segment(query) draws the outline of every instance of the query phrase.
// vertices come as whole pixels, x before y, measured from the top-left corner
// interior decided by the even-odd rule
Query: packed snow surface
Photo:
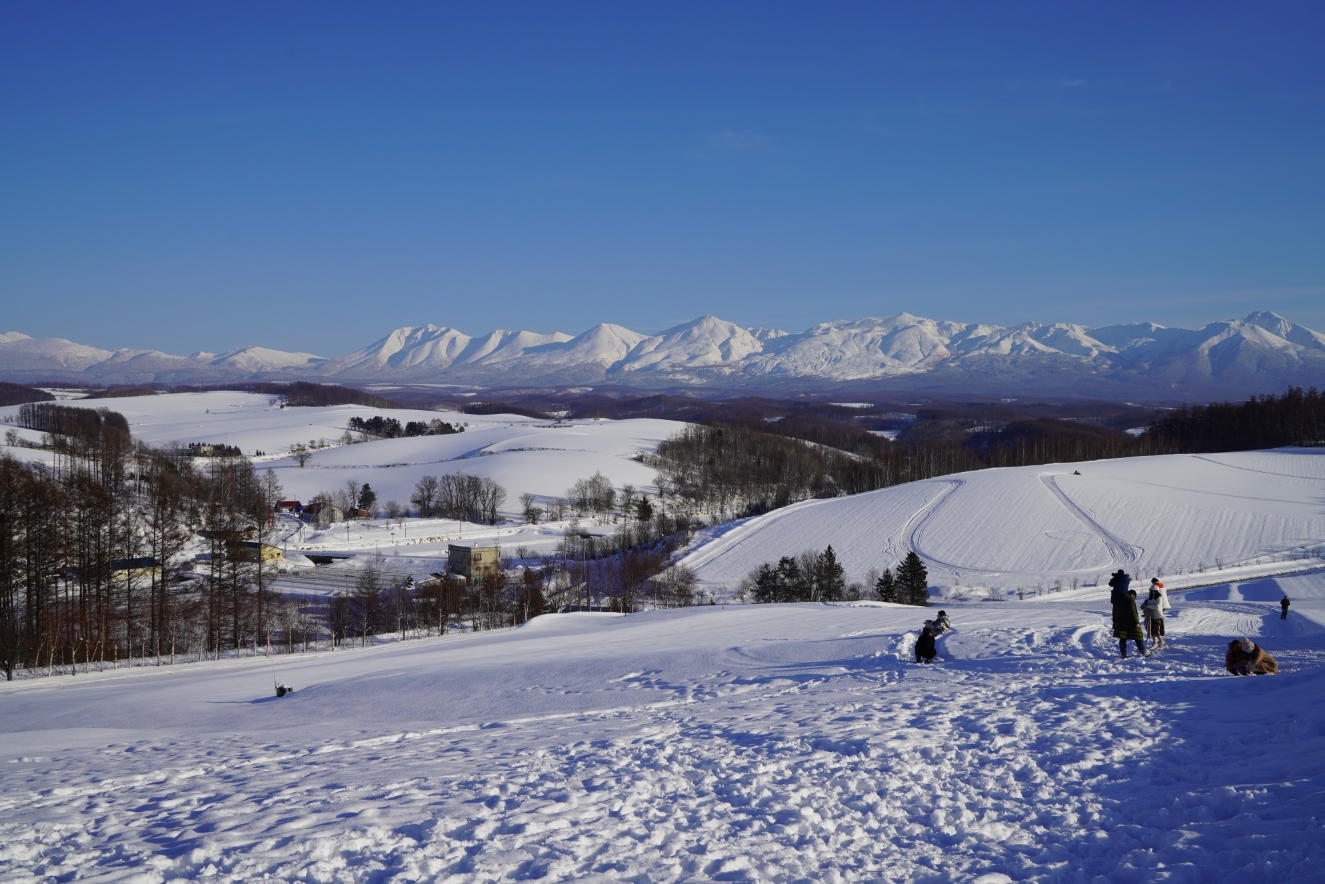
[[[893,567],[912,549],[927,563],[931,583],[956,592],[961,587],[1043,591],[1056,583],[1066,586],[1102,583],[1117,567],[1141,576],[1161,575],[1172,586],[1207,584],[1236,575],[1300,570],[1319,560],[1325,539],[1325,449],[1281,449],[1269,451],[1134,458],[961,473],[848,497],[803,502],[753,519],[717,526],[686,560],[703,583],[721,594],[734,592],[740,580],[761,564],[832,544],[850,579],[863,580],[869,570]]]
[[[1271,882],[1320,880],[1325,854],[1325,579],[1315,574],[1176,596],[1167,649],[1149,659],[1118,659],[1102,590],[1058,600],[948,605],[956,630],[940,638],[938,663],[921,667],[911,660],[917,629],[932,610],[875,604],[704,607],[628,615],[550,614],[517,629],[322,653],[31,679],[0,686],[0,880],[50,880],[551,881],[1090,881]],[[1277,676],[1234,679],[1221,671],[1226,640],[1246,633],[1277,656],[1284,670]],[[1277,600],[1284,591],[1295,599],[1289,619],[1280,621]],[[276,700],[273,679],[295,686],[296,693]]]

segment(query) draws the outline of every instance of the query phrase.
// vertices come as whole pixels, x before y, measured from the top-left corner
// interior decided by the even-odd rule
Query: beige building
[[[270,562],[283,560],[283,549],[270,544],[253,541],[245,541],[234,546],[231,553],[237,561],[253,561]]]
[[[485,546],[449,544],[449,572],[473,582],[479,582],[485,575],[500,573],[500,546]]]

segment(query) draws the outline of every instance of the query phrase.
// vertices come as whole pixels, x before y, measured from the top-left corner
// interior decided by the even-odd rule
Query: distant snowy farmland
[[[223,443],[240,448],[246,456],[262,450],[266,455],[254,458],[257,469],[274,468],[289,498],[307,500],[317,493],[342,488],[348,479],[371,484],[381,504],[393,499],[406,504],[416,483],[423,475],[461,472],[493,479],[508,490],[507,511],[519,512],[518,495],[563,496],[574,481],[602,472],[619,488],[628,483],[652,493],[655,472],[634,458],[642,452],[652,452],[662,440],[678,431],[684,425],[664,420],[578,421],[562,424],[515,415],[472,415],[419,410],[381,409],[348,405],[322,408],[278,407],[269,396],[238,392],[211,392],[77,401],[62,404],[109,408],[126,415],[133,436],[153,445],[196,442]],[[339,441],[353,416],[370,417],[378,414],[402,422],[438,419],[468,425],[462,434],[379,440],[317,450],[302,469],[288,454],[291,445]],[[16,413],[17,407],[0,410],[0,418]]]

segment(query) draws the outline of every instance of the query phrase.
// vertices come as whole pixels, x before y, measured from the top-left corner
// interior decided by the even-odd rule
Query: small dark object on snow
[[[1077,475],[1078,476],[1082,474],[1078,471],[1080,470],[1076,470],[1075,469],[1073,475]]]
[[[279,698],[294,692],[294,689],[284,684],[278,684],[276,687],[276,696]]]
[[[1290,599],[1285,595],[1280,602],[1281,610],[1281,619],[1287,619],[1288,610],[1290,606]]]

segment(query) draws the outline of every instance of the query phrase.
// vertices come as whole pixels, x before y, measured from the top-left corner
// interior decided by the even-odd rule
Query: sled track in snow
[[[1204,455],[1191,455],[1194,459],[1229,469],[1255,473],[1270,476],[1295,483],[1303,484],[1309,487],[1320,487],[1325,485],[1325,479],[1279,472],[1271,470],[1266,470],[1226,463]]]
[[[1053,474],[1040,474],[1040,480],[1069,512],[1097,536],[1105,545],[1114,560],[1112,564],[1117,565],[1131,564],[1137,560],[1142,550],[1133,546],[1110,532],[1093,519],[1091,515],[1073,501],[1057,484]],[[1084,570],[1098,570],[1092,568]]]
[[[1003,574],[1001,570],[986,569],[947,562],[925,552],[920,545],[920,536],[925,526],[930,520],[966,482],[960,479],[947,479],[942,482],[947,486],[930,501],[915,512],[900,533],[906,539],[906,548],[900,551],[896,557],[900,559],[908,551],[914,551],[925,560],[935,565],[956,571],[979,573],[992,576]]]

